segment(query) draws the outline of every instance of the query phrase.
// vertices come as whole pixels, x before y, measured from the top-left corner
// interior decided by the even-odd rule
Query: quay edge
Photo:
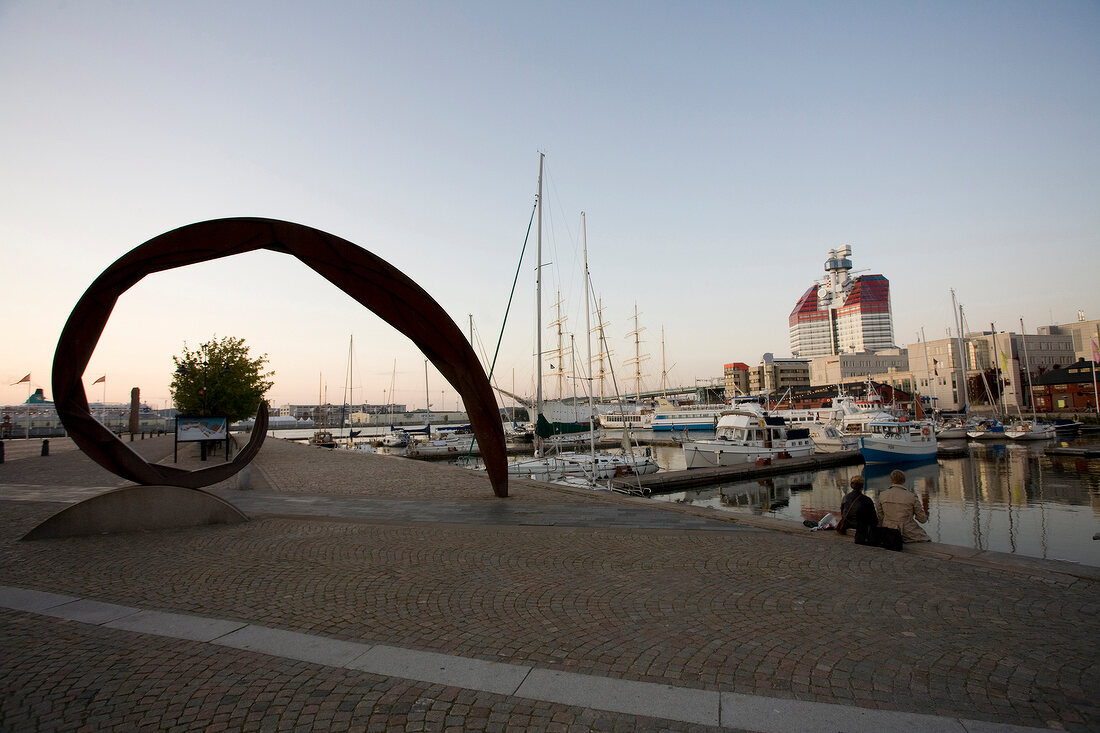
[[[750,480],[803,471],[811,471],[834,466],[863,463],[863,458],[859,451],[845,451],[830,453],[822,453],[811,456],[776,460],[766,465],[758,465],[751,463],[735,466],[721,466],[671,471],[662,471],[652,474],[619,478],[612,481],[613,488],[626,490],[642,488],[654,493],[667,493],[689,488],[733,481]]]

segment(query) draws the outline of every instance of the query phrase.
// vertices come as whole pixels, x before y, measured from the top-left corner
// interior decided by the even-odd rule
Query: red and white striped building
[[[812,285],[801,297],[789,317],[789,327],[791,350],[794,357],[806,358],[847,353],[863,353],[895,348],[888,280],[880,274],[851,276],[851,246],[846,245],[829,251],[825,266],[826,276]]]

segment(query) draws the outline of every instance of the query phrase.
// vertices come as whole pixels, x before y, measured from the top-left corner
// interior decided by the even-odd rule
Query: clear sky
[[[889,277],[898,345],[943,336],[952,322],[950,289],[955,288],[972,328],[1019,329],[1100,316],[1100,9],[1096,2],[562,2],[73,2],[6,0],[0,3],[0,248],[4,310],[0,326],[0,404],[21,402],[28,385],[8,386],[29,372],[49,398],[52,357],[64,321],[86,287],[110,263],[150,237],[192,222],[227,216],[264,216],[294,221],[336,234],[377,253],[421,284],[489,352],[497,341],[534,199],[539,151],[546,154],[546,318],[559,290],[583,362],[584,324],[579,218],[586,211],[589,262],[621,380],[637,306],[648,387],[659,386],[663,328],[665,364],[674,383],[721,376],[723,363],[789,355],[788,316],[800,294],[822,274],[827,249],[850,244],[855,268]],[[276,371],[273,403],[342,401],[350,337],[354,336],[354,401],[425,403],[424,359],[406,339],[290,257],[260,253],[151,276],[123,296],[85,374],[89,396],[123,402],[134,385],[154,408],[168,403],[171,356],[216,334],[240,337]],[[496,369],[501,386],[531,393],[534,343],[534,255],[527,251]],[[454,407],[454,391],[432,369],[427,378],[433,409]]]

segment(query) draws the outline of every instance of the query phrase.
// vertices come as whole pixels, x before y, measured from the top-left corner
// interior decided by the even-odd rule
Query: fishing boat
[[[783,418],[769,414],[760,406],[749,402],[734,408],[729,408],[718,421],[715,439],[684,442],[683,447],[686,467],[690,469],[707,467],[741,465],[759,460],[809,456],[815,452],[809,429],[789,427]]]
[[[914,421],[891,420],[870,423],[868,434],[861,436],[861,445],[860,449],[866,463],[892,463],[924,461],[936,458],[937,451],[937,439],[930,423]]]

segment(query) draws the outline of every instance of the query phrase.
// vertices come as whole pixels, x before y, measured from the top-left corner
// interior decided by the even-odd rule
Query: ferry
[[[730,406],[726,404],[701,404],[697,405],[661,405],[653,412],[651,427],[652,431],[712,430],[716,429],[719,418],[722,413],[729,410]]]
[[[654,416],[652,412],[635,412],[616,411],[599,414],[600,427],[612,429],[648,429],[652,427]]]

